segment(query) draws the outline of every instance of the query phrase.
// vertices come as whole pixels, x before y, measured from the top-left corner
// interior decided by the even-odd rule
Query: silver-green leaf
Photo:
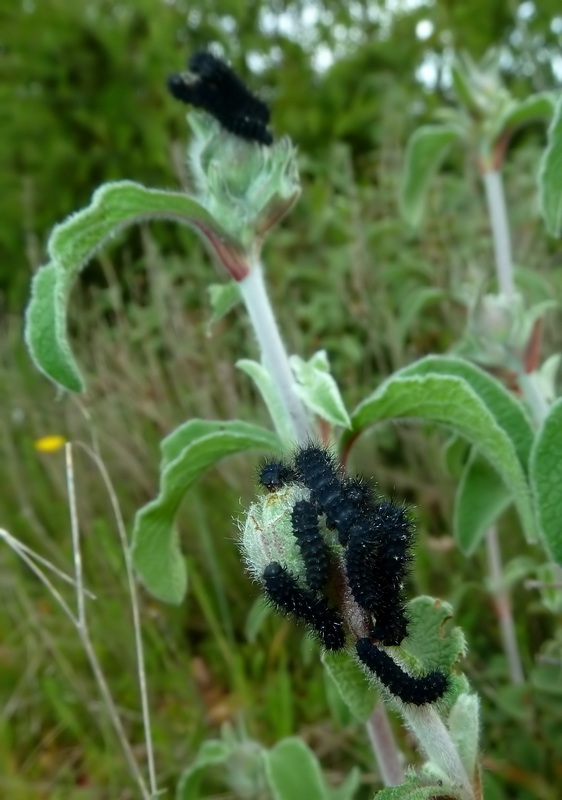
[[[484,459],[473,453],[465,467],[456,493],[453,522],[455,538],[462,552],[469,556],[475,552],[490,526],[495,523],[511,502],[511,494],[495,469]]]
[[[287,738],[278,743],[273,749],[264,753],[266,775],[275,800],[330,800],[320,766],[314,754],[300,738]]]
[[[267,408],[280,440],[288,448],[294,441],[294,425],[288,410],[269,371],[262,364],[250,359],[241,359],[236,362],[236,366],[249,376],[254,382]]]
[[[215,324],[230,312],[234,308],[240,303],[242,299],[238,282],[234,281],[227,281],[229,282],[218,284],[212,284],[208,286],[208,293],[212,311],[211,316],[207,324],[207,334],[209,336]]]
[[[352,414],[352,432],[344,434],[344,441],[354,437],[370,426],[383,421],[402,418],[427,421],[443,425],[462,436],[478,449],[500,475],[507,488],[513,496],[521,518],[523,528],[529,541],[535,540],[534,520],[527,481],[512,440],[499,424],[490,410],[480,397],[463,378],[450,375],[433,374],[405,376],[402,372],[398,372],[382,384],[378,389],[359,404]]]
[[[406,376],[435,374],[455,376],[463,379],[480,398],[494,417],[497,423],[509,436],[517,453],[522,468],[527,471],[529,457],[534,436],[531,420],[523,404],[496,379],[486,371],[464,359],[448,356],[440,356],[430,355],[404,368],[400,374]]]
[[[541,210],[548,232],[554,236],[559,236],[562,232],[562,93],[558,100],[548,134],[548,144],[543,154],[539,176],[539,193]]]
[[[84,381],[68,342],[66,316],[66,297],[59,298],[60,287],[58,281],[60,270],[56,263],[52,262],[39,269],[32,282],[31,299],[26,312],[25,331],[25,340],[31,356],[37,367],[49,378],[66,389],[75,392],[84,391]]]
[[[530,465],[530,479],[538,522],[543,541],[551,556],[558,564],[562,564],[562,399],[559,399],[551,408],[539,431],[532,451]]]
[[[279,441],[275,434],[261,427],[240,421],[211,421],[193,420],[181,426],[163,442],[159,493],[157,497],[138,511],[135,518],[132,548],[134,565],[145,587],[156,597],[166,602],[178,604],[183,600],[187,587],[187,573],[174,520],[185,493],[205,471],[226,456],[252,449],[260,449],[275,453],[279,448]]]
[[[550,120],[555,108],[555,96],[550,92],[540,92],[532,95],[520,101],[513,101],[510,105],[501,122],[501,129],[513,131],[521,126],[539,120]]]
[[[310,360],[306,361],[295,355],[290,358],[291,366],[297,381],[296,390],[308,409],[321,418],[334,425],[349,428],[351,423],[337,384],[331,374],[326,351],[322,350],[314,354]]]
[[[439,797],[443,796],[443,785],[424,786],[420,786],[414,779],[410,779],[409,781],[398,786],[388,787],[381,789],[376,795],[376,800],[434,800]]]
[[[199,786],[201,778],[205,770],[210,767],[226,763],[232,752],[231,745],[219,740],[208,740],[203,743],[200,748],[198,753],[193,762],[183,773],[178,784],[176,791],[176,800],[197,800],[201,796],[199,792]]]
[[[444,159],[450,147],[459,137],[459,130],[453,125],[431,125],[422,127],[415,131],[408,143],[405,158],[405,164],[400,193],[400,207],[403,218],[414,227],[418,226],[423,215],[424,203],[430,181]]]
[[[335,684],[342,698],[355,717],[361,722],[365,722],[371,715],[378,697],[378,691],[374,684],[366,679],[365,672],[347,651],[336,652],[324,651],[322,655],[323,663]]]
[[[132,224],[153,219],[175,220],[209,236],[216,226],[205,208],[193,198],[183,193],[150,189],[129,181],[105,184],[95,192],[90,205],[54,228],[48,243],[50,262],[39,269],[33,280],[31,297],[26,316],[25,338],[32,358],[42,372],[60,386],[70,391],[79,392],[84,390],[83,376],[73,356],[68,339],[67,322],[68,304],[72,287],[78,274],[99,249],[120,230]]]
[[[449,713],[448,725],[451,735],[468,776],[472,776],[477,766],[477,762],[480,726],[479,721],[479,697],[473,693],[462,693],[457,700]]]

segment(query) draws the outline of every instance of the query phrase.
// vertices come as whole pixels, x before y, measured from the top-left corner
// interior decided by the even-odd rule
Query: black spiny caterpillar
[[[168,89],[176,99],[204,110],[216,119],[222,127],[231,133],[244,139],[266,145],[272,145],[273,138],[267,126],[270,119],[270,110],[264,102],[252,94],[242,81],[226,63],[207,51],[200,51],[192,56],[188,63],[189,73],[185,74],[175,73],[168,78]]]
[[[446,693],[449,684],[447,675],[436,669],[421,676],[412,676],[394,661],[387,652],[380,648],[367,637],[359,639],[356,643],[356,651],[359,658],[389,691],[405,703],[420,706],[437,701]]]
[[[296,502],[292,510],[292,528],[300,550],[304,564],[307,584],[311,589],[320,590],[325,586],[328,577],[329,551],[319,528],[318,517],[318,510],[314,503],[308,500],[301,500]]]
[[[328,601],[323,597],[318,597],[314,593],[299,586],[293,576],[277,562],[272,562],[265,569],[263,575],[263,581],[266,594],[270,601],[280,610],[290,614],[305,622],[320,639],[326,650],[338,650],[344,647],[345,640],[343,622],[338,612],[328,605]]]
[[[372,635],[385,645],[399,645],[406,635],[407,619],[404,608],[404,585],[411,561],[411,550],[413,531],[406,509],[385,501],[378,503],[369,511],[364,513],[351,530],[345,556],[346,573],[351,591],[356,602],[375,616],[376,622]]]
[[[340,468],[330,450],[318,444],[310,443],[298,448],[294,455],[294,469],[300,481],[310,490],[312,498],[326,516],[328,526],[335,527],[338,532],[339,540],[343,546],[347,543],[350,528],[359,518],[363,512],[364,497],[359,501],[347,490],[345,473]]]

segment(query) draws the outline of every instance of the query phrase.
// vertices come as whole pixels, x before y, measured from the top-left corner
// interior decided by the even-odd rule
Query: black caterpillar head
[[[296,477],[293,468],[284,461],[271,458],[263,460],[258,468],[258,480],[262,487],[271,492],[277,491],[286,484],[294,482]]]

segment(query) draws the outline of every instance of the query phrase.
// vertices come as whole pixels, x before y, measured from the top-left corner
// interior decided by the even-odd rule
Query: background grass
[[[34,440],[52,432],[88,444],[95,436],[127,522],[156,492],[159,442],[174,426],[191,417],[268,421],[249,380],[233,366],[237,358],[256,355],[243,311],[236,309],[209,330],[208,284],[219,277],[198,244],[185,235],[157,225],[141,227],[107,249],[85,273],[74,297],[71,328],[76,353],[89,378],[86,396],[62,399],[30,363],[21,341],[21,308],[28,278],[9,283],[0,326],[0,524],[69,573],[72,561],[63,452],[40,454]],[[425,230],[415,237],[398,219],[396,198],[408,121],[405,80],[393,92],[390,82],[371,110],[375,122],[368,142],[356,138],[365,122],[347,121],[330,106],[329,82],[324,83],[322,129],[337,122],[342,134],[301,141],[303,195],[298,206],[265,248],[267,282],[290,351],[306,356],[325,347],[349,408],[394,370],[427,353],[447,351],[464,330],[463,287],[491,274],[492,252],[483,198],[469,164],[453,160],[430,194]],[[225,722],[267,746],[295,732],[313,747],[335,786],[356,763],[363,772],[361,797],[371,797],[380,782],[362,727],[353,722],[324,676],[315,647],[290,623],[272,615],[252,638],[247,623],[258,593],[242,571],[236,545],[236,518],[252,498],[255,459],[238,457],[222,463],[190,492],[180,519],[183,545],[190,562],[191,588],[184,607],[170,609],[143,595],[142,613],[157,765],[161,787],[170,790],[205,738],[218,735]],[[450,601],[470,644],[465,670],[483,701],[482,747],[489,797],[557,800],[562,782],[558,755],[562,746],[562,692],[510,684],[486,581],[484,552],[467,561],[456,551],[450,532],[456,473],[445,456],[442,432],[405,425],[383,427],[359,441],[352,467],[374,476],[384,490],[415,505],[418,532],[411,594],[429,593]],[[5,546],[0,547],[0,794],[15,800],[128,798],[137,796],[76,635],[40,584]],[[75,450],[76,485],[87,585],[99,598],[91,606],[92,635],[139,760],[144,758],[131,626],[123,563],[109,500],[96,464],[81,450]],[[174,108],[175,123],[145,131],[137,144],[108,137],[117,163],[84,159],[84,177],[58,196],[56,175],[47,175],[33,158],[12,175],[15,199],[27,180],[41,209],[39,226],[29,209],[20,217],[11,252],[19,246],[21,275],[28,276],[41,260],[41,237],[57,216],[84,202],[98,179],[126,177],[169,184],[182,181],[183,111]],[[539,136],[520,141],[508,160],[506,183],[519,281],[529,298],[561,297],[560,245],[547,241],[535,207],[535,177],[542,142]],[[525,668],[529,670],[557,622],[519,580],[514,583],[515,619]],[[178,67],[161,49],[171,31],[183,29],[169,10],[153,31],[138,34],[149,58],[160,52],[147,93],[156,106],[163,104],[161,75]],[[510,513],[500,523],[504,556],[514,572],[523,558],[540,563],[542,553],[527,548]],[[73,11],[63,2],[50,4],[51,50],[39,35],[43,56],[72,35]],[[113,55],[105,85],[130,74],[119,59],[119,27],[90,26]],[[205,785],[208,796],[243,797],[237,782],[248,770],[241,764],[225,783],[218,771]],[[298,131],[298,112],[282,94],[275,127]],[[545,354],[562,346],[559,321],[554,314],[546,325]],[[142,133],[138,117],[121,115],[118,128]],[[63,148],[64,130],[56,116],[49,137]],[[396,727],[402,748],[414,759],[408,733]],[[330,84],[345,93],[345,58],[338,78]],[[154,4],[142,2],[139,19],[154,17]],[[71,92],[61,118],[66,122],[78,95]],[[70,165],[79,151],[75,137],[66,152]],[[101,134],[85,121],[85,142]],[[59,13],[65,22],[56,41],[53,27]],[[128,154],[127,170],[119,171],[118,153]],[[374,73],[383,85],[389,64]],[[121,88],[110,103],[118,105],[126,89]],[[100,109],[91,117],[109,122]],[[157,153],[145,170],[146,153]]]

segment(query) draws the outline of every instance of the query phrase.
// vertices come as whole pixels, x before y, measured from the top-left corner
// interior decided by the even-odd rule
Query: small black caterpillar
[[[437,701],[446,693],[449,684],[448,677],[440,671],[434,670],[422,676],[413,676],[404,671],[385,651],[381,649],[367,637],[359,639],[356,643],[356,651],[359,658],[390,692],[405,703],[420,706]]]
[[[291,574],[277,562],[271,562],[265,569],[263,575],[264,587],[269,600],[279,609],[294,616],[309,625],[312,630],[320,639],[325,649],[334,651],[342,649],[345,643],[345,638],[342,618],[337,611],[329,606],[327,600],[322,597],[318,597],[311,591],[301,588]]]
[[[317,508],[310,500],[300,500],[295,503],[291,515],[293,532],[299,546],[304,564],[307,584],[312,590],[320,590],[325,586],[328,576],[329,554],[326,544],[319,529]]]
[[[293,469],[284,461],[272,459],[264,459],[261,463],[258,469],[258,480],[261,485],[270,492],[278,491],[283,486],[294,481],[296,476]]]
[[[226,63],[207,51],[201,51],[194,54],[188,62],[189,75],[175,73],[168,78],[168,89],[176,99],[207,111],[212,116],[228,131],[244,139],[271,146],[273,138],[267,127],[270,117],[270,110],[264,102],[252,94],[242,81]]]
[[[345,474],[340,470],[332,453],[324,447],[314,443],[310,443],[297,449],[294,456],[294,468],[299,480],[310,490],[312,498],[326,515],[328,525],[337,529],[340,543],[346,546],[350,528],[364,513],[363,507],[367,496],[362,487],[359,501],[353,493],[348,493]],[[355,493],[363,483],[355,482],[353,486]]]
[[[376,622],[371,635],[386,645],[399,645],[406,635],[408,622],[404,607],[403,590],[411,560],[411,549],[413,533],[406,509],[385,502],[374,505],[370,513],[363,515],[351,529],[345,556],[346,572],[351,592],[356,602],[375,616]]]
[[[221,99],[223,106],[228,106],[233,113],[239,113],[267,125],[270,119],[270,110],[264,102],[252,94],[241,80],[228,65],[219,58],[206,51],[199,51],[193,55],[189,62],[190,70],[215,89],[220,94],[224,93],[225,97]]]

